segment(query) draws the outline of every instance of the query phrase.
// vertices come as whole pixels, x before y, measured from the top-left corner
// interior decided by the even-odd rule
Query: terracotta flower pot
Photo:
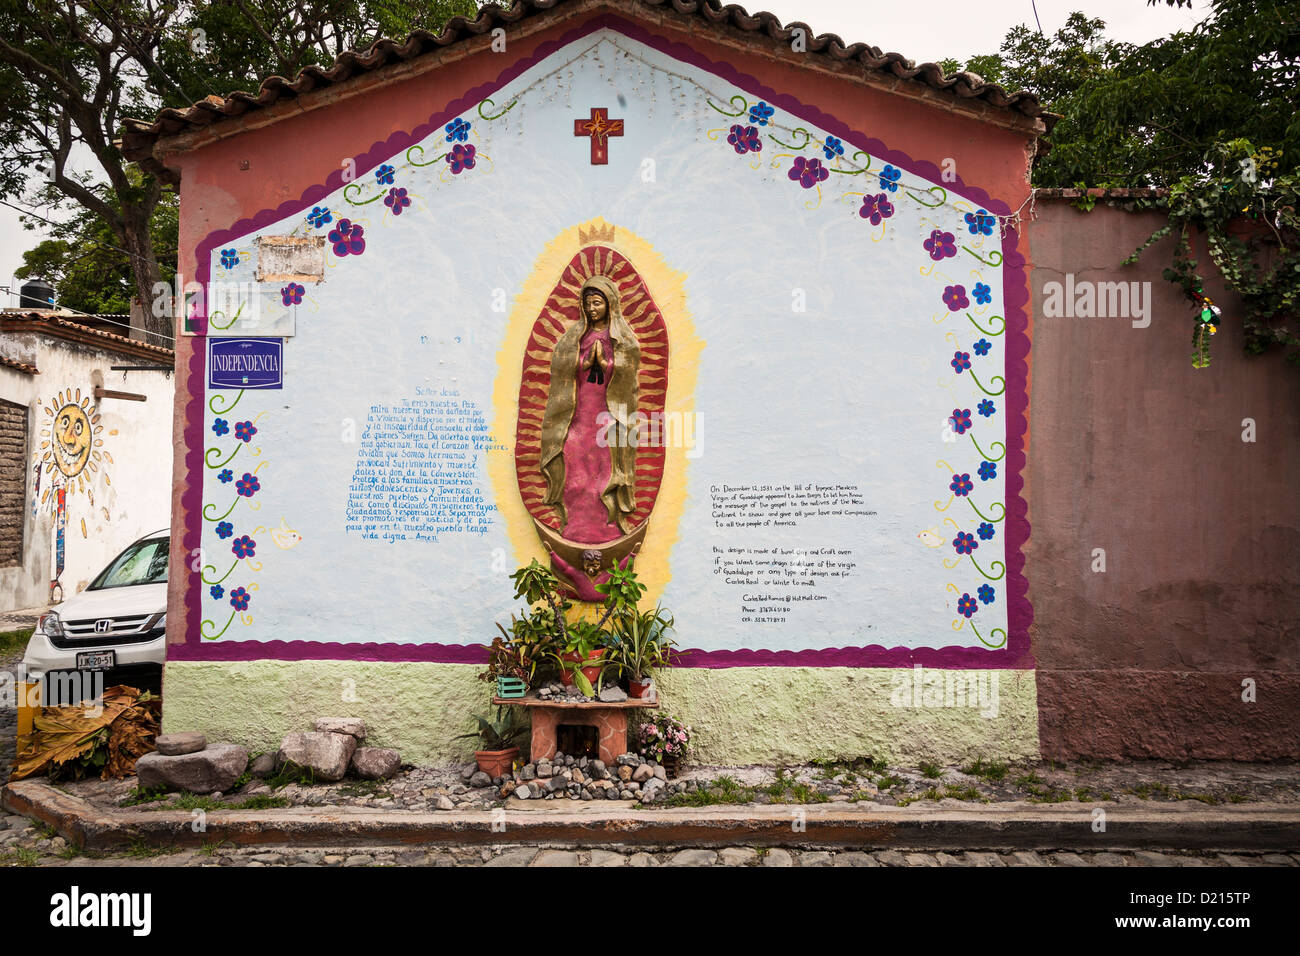
[[[629,688],[628,692],[630,698],[643,699],[651,696],[652,681],[649,677],[641,681],[634,679],[629,679]]]
[[[510,771],[513,761],[519,754],[519,747],[512,747],[504,750],[486,751],[476,751],[475,755],[478,769],[494,779],[505,775]]]
[[[603,668],[599,666],[579,668],[587,678],[594,686],[600,675]],[[578,662],[583,660],[582,656],[575,652],[563,654],[561,659],[567,662]],[[565,669],[561,675],[562,682],[566,685],[572,685],[574,681],[572,670]],[[588,653],[586,660],[599,660],[603,655],[603,650],[597,649]]]

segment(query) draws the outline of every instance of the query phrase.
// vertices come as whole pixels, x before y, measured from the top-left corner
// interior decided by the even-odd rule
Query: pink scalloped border
[[[1033,617],[1024,570],[1024,547],[1031,531],[1023,495],[1028,398],[1027,385],[1029,348],[1027,263],[1018,250],[1019,235],[1009,227],[1002,240],[1005,318],[1007,323],[1006,368],[1007,521],[1006,538],[1008,637],[1005,648],[912,648],[875,645],[853,648],[782,650],[683,651],[677,663],[687,667],[794,666],[910,667],[914,665],[964,669],[1028,669],[1034,666],[1028,631]],[[358,157],[357,169],[364,172],[407,149],[562,48],[600,29],[611,29],[679,61],[700,68],[896,166],[934,182],[942,181],[939,166],[916,160],[814,108],[767,87],[754,76],[708,58],[694,48],[656,34],[608,12],[539,47],[530,56],[507,67],[494,81],[478,86],[447,105],[409,133],[396,133]],[[422,661],[452,663],[483,663],[487,651],[478,645],[346,643],[306,641],[204,641],[200,634],[202,593],[198,576],[189,574],[185,613],[186,641],[168,646],[168,659],[191,661],[304,660]],[[191,479],[181,497],[183,546],[187,554],[198,547],[201,529],[204,366],[203,331],[192,339],[184,431],[186,469]],[[209,282],[210,250],[313,205],[343,185],[341,169],[323,183],[309,187],[300,197],[208,234],[196,247],[197,282]],[[949,190],[1003,216],[1012,209],[980,188],[965,185],[959,178]]]

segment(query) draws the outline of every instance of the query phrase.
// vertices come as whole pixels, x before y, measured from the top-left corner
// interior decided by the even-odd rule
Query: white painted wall
[[[64,571],[61,579],[66,597],[83,588],[117,553],[140,536],[169,526],[171,435],[174,376],[160,371],[110,371],[112,365],[145,365],[152,361],[40,334],[24,332],[0,335],[0,350],[7,357],[38,366],[40,374],[31,376],[0,366],[0,399],[28,407],[27,494],[22,567],[0,568],[0,611],[46,605],[54,569],[55,516],[53,494],[44,504],[39,499],[51,486],[52,473],[42,471],[37,494],[35,468],[42,456],[53,409],[59,392],[80,391],[80,399],[90,398],[88,411],[99,415],[97,472],[86,471],[86,488],[68,492]],[[107,389],[146,395],[145,403],[106,398],[96,404],[91,391],[97,382]]]

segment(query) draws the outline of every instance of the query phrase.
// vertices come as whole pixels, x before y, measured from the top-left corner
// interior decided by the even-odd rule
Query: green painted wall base
[[[964,671],[838,668],[745,667],[713,670],[683,668],[664,673],[659,680],[663,709],[694,726],[697,765],[799,764],[815,759],[871,756],[910,766],[923,759],[952,764],[982,757],[1009,760],[1037,758],[1039,751],[1035,672],[1031,671]],[[371,744],[399,749],[404,761],[419,765],[439,765],[471,759],[474,741],[454,739],[472,729],[470,714],[488,709],[489,687],[476,679],[478,665],[336,661],[267,661],[227,663],[173,662],[165,665],[163,731],[199,730],[214,740],[238,742],[255,752],[276,750],[284,733],[309,730],[316,716],[356,716],[366,719]]]

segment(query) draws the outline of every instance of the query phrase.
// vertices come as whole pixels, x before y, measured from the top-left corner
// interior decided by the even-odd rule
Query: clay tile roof
[[[155,345],[114,333],[88,327],[77,322],[73,317],[42,310],[16,311],[0,312],[0,332],[38,332],[66,340],[92,345],[122,354],[149,359],[164,365],[174,365],[175,355],[173,349]]]
[[[235,91],[223,99],[212,95],[185,109],[164,108],[153,121],[125,119],[121,146],[126,157],[167,182],[176,183],[179,177],[153,154],[159,139],[201,129],[352,78],[395,63],[403,62],[570,4],[590,10],[600,6],[657,8],[684,18],[699,18],[712,26],[762,34],[787,46],[801,29],[809,51],[842,62],[855,61],[871,72],[884,74],[1042,121],[1048,133],[1060,116],[1047,111],[1034,93],[1023,91],[1011,93],[969,71],[948,76],[934,63],[917,64],[901,55],[862,43],[847,44],[836,34],[818,34],[800,21],[783,26],[775,15],[763,11],[752,15],[738,5],[722,6],[712,0],[533,0],[516,0],[508,6],[484,6],[473,20],[458,16],[449,20],[439,35],[420,29],[401,41],[381,38],[364,51],[344,51],[330,67],[307,66],[291,81],[275,75],[263,80],[256,94]]]
[[[0,366],[8,367],[29,375],[33,375],[40,374],[38,369],[35,365],[25,363],[0,355]]]

